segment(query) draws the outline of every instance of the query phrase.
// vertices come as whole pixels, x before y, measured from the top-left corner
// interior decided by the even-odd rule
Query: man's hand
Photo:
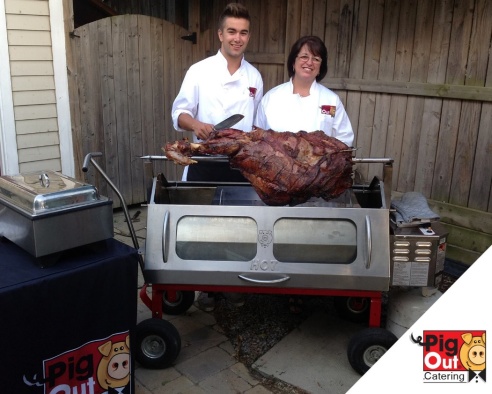
[[[203,140],[207,139],[213,130],[213,125],[205,123],[199,121],[195,121],[193,127],[193,131],[195,134],[199,139]]]
[[[179,116],[178,121],[178,125],[182,128],[189,131],[193,131],[197,138],[203,140],[207,139],[210,134],[213,130],[213,125],[211,124],[205,123],[193,118],[188,114],[184,113]]]

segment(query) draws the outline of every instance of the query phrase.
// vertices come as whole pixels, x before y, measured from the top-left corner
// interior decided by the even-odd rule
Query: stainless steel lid
[[[26,173],[10,176],[0,176],[0,200],[13,206],[33,216],[53,212],[80,207],[101,202],[102,200],[107,201],[107,198],[100,196],[97,190],[94,186],[80,182],[72,178],[53,171],[38,171],[34,172]]]

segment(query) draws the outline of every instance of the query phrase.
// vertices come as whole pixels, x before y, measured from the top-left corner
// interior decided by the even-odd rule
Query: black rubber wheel
[[[397,340],[397,338],[394,334],[387,330],[382,328],[367,328],[354,335],[351,339],[348,346],[347,354],[349,362],[355,371],[362,375],[364,375],[389,349]]]
[[[171,366],[179,354],[181,347],[181,339],[179,334],[174,325],[167,321],[155,318],[151,318],[143,321],[136,325],[136,333],[135,360],[145,368],[152,369],[163,369]]]
[[[334,301],[334,305],[336,310],[340,317],[344,318],[346,320],[356,323],[364,323],[368,321],[370,309],[370,298],[364,297],[346,297],[335,297]]]
[[[176,291],[176,301],[171,302],[167,297],[168,292],[164,291],[162,295],[163,299],[163,304],[162,309],[163,313],[170,315],[178,315],[182,314],[188,310],[193,304],[195,299],[195,291]]]

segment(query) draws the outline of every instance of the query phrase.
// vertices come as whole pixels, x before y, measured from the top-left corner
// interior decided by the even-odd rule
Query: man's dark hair
[[[225,8],[219,18],[218,27],[221,31],[223,27],[225,19],[229,17],[245,19],[251,22],[251,19],[247,8],[243,4],[239,3],[229,3]]]

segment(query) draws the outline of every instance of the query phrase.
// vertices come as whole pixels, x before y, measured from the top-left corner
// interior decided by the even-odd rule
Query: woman
[[[306,36],[301,38],[293,45],[287,60],[287,68],[290,80],[272,89],[263,96],[257,111],[255,125],[263,129],[271,129],[275,131],[289,131],[296,132],[302,130],[310,132],[318,130],[322,130],[329,136],[337,138],[350,147],[353,143],[354,136],[351,124],[340,98],[331,90],[318,83],[327,74],[327,49],[321,38],[314,36]],[[289,302],[290,311],[297,314],[302,312],[302,299],[298,297],[290,297]]]
[[[289,131],[296,132],[300,130],[309,131],[322,130],[328,135],[338,139],[351,147],[353,143],[354,136],[350,120],[338,95],[318,82],[324,78],[327,72],[327,48],[321,39],[316,36],[306,36],[301,38],[293,45],[288,58],[287,67],[290,80],[270,90],[263,98],[259,105],[255,122],[256,126],[265,129],[271,129],[275,131]]]

